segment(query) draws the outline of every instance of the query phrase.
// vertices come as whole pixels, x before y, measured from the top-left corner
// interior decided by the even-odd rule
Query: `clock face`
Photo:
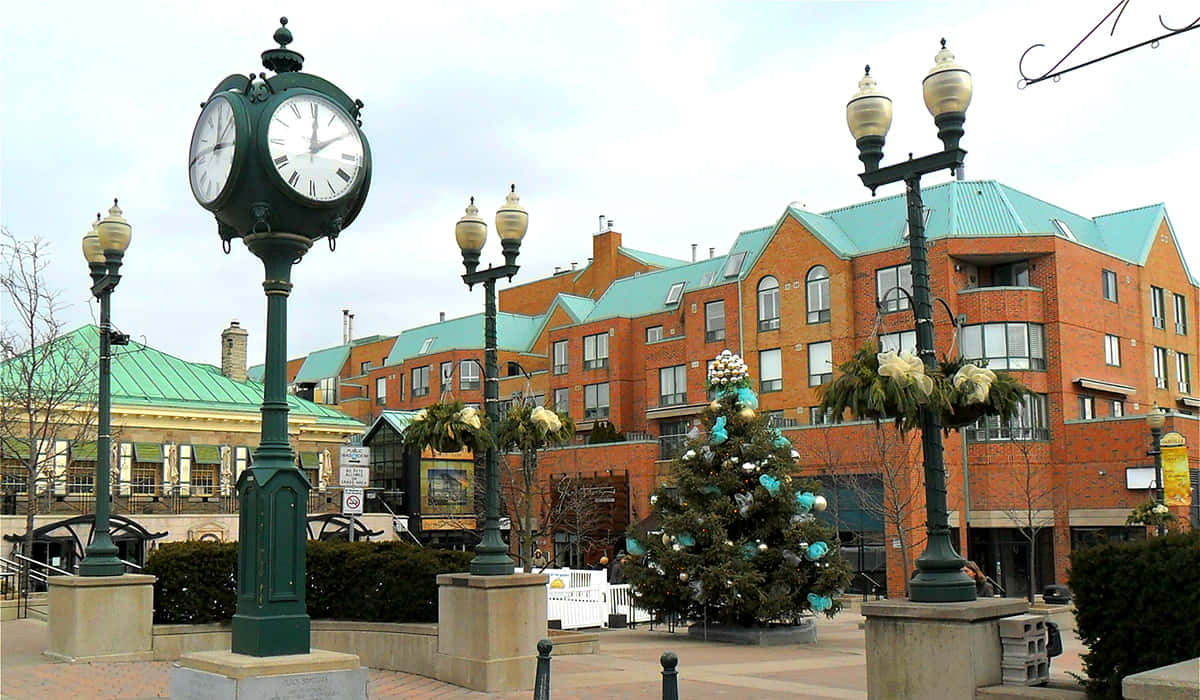
[[[232,106],[227,98],[218,96],[210,100],[203,109],[194,130],[189,153],[189,180],[194,195],[201,204],[210,205],[224,192],[229,181],[236,151],[238,131]]]
[[[326,98],[311,94],[299,94],[283,100],[270,116],[266,137],[271,164],[285,184],[306,200],[332,202],[346,195],[358,181],[363,164],[364,147],[356,125],[344,111]]]

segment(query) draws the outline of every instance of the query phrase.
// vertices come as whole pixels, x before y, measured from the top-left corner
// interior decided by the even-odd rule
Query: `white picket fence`
[[[563,629],[577,629],[593,627],[608,627],[608,615],[625,615],[627,624],[651,621],[651,613],[633,604],[634,597],[631,592],[629,584],[610,585],[607,581],[607,572],[600,570],[548,569],[540,572],[551,576],[547,586],[547,619],[559,620]],[[557,580],[561,587],[553,586]]]

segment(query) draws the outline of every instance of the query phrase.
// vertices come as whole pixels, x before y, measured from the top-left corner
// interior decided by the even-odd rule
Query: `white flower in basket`
[[[924,363],[917,357],[907,350],[899,353],[892,351],[876,353],[879,366],[878,374],[889,377],[896,381],[902,380],[915,382],[920,391],[928,397],[934,389],[933,379],[926,375]]]
[[[991,370],[967,362],[958,370],[952,380],[953,386],[957,389],[961,388],[963,384],[969,382],[973,388],[967,397],[969,403],[981,403],[987,400],[992,382],[996,380],[996,374]]]

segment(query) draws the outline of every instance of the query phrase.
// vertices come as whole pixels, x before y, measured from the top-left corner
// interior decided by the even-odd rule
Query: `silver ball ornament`
[[[813,510],[819,512],[825,511],[827,507],[827,501],[825,497],[821,495],[817,495],[814,500],[813,506]]]

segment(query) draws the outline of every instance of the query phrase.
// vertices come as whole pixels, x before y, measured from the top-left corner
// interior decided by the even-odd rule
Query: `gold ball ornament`
[[[743,408],[738,412],[738,416],[745,421],[751,421],[755,418],[755,414],[754,410],[747,406]]]
[[[685,572],[681,572],[679,575],[679,580],[682,582],[687,582],[689,578],[688,574]]]
[[[827,501],[825,497],[818,494],[814,499],[813,510],[819,512],[825,511],[827,507]]]
[[[714,399],[709,406],[710,409],[715,412],[720,410],[721,404],[719,400]]]
[[[669,545],[671,539],[669,535],[664,533],[662,537],[662,543],[665,545]]]

